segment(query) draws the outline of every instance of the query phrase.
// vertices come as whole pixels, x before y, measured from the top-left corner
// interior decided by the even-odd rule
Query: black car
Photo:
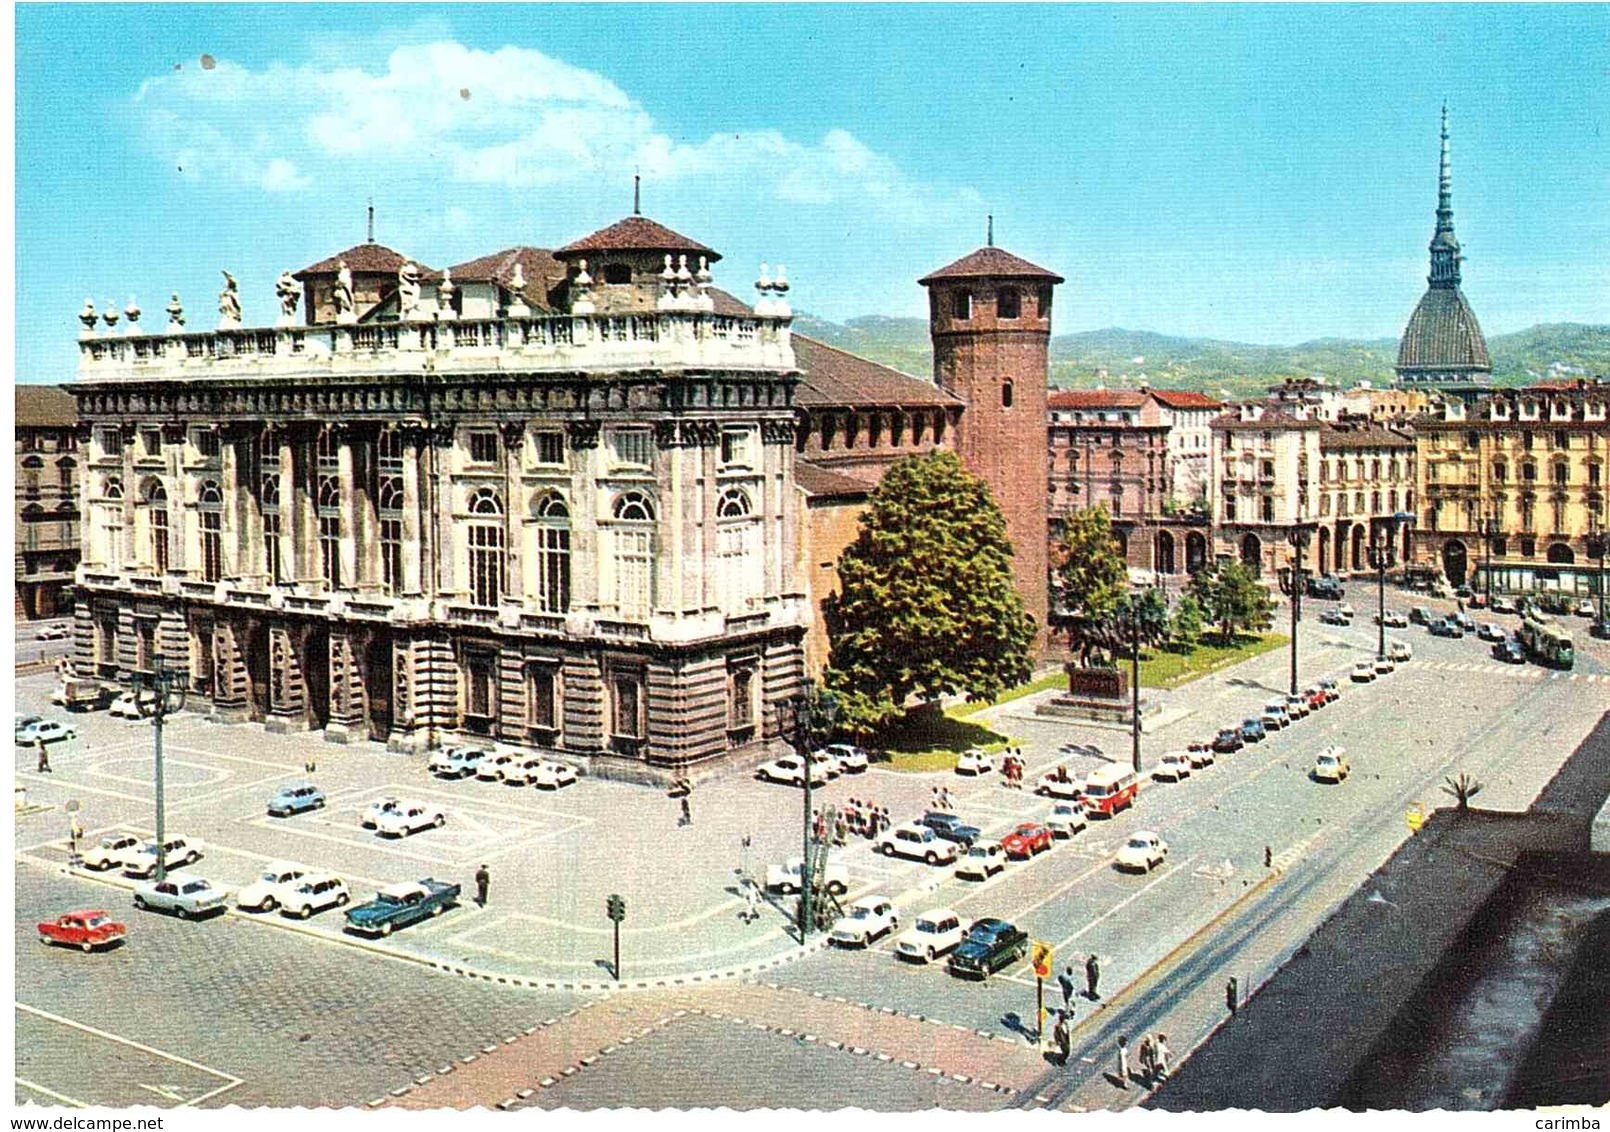
[[[1526,664],[1526,657],[1524,652],[1518,644],[1512,640],[1504,640],[1494,644],[1491,651],[1494,659],[1511,664]]]
[[[1439,619],[1429,626],[1430,635],[1457,639],[1464,637],[1464,630],[1456,623],[1447,619]]]
[[[1216,753],[1225,754],[1236,752],[1243,748],[1245,744],[1239,728],[1227,728],[1219,731],[1212,744],[1212,748]]]
[[[1029,940],[1026,933],[1007,921],[987,917],[973,923],[964,939],[950,955],[947,968],[952,975],[985,979],[992,973],[1022,959],[1027,953]]]
[[[1409,619],[1411,623],[1430,626],[1434,619],[1430,610],[1425,607],[1419,606],[1413,606],[1409,613]]]
[[[943,812],[931,811],[924,814],[919,823],[928,828],[941,838],[969,847],[980,837],[981,829],[964,823],[956,814]]]
[[[1590,635],[1598,639],[1610,640],[1610,619],[1605,620],[1596,620],[1590,628]]]
[[[1324,600],[1342,600],[1345,596],[1345,590],[1339,578],[1332,576],[1317,578],[1312,578],[1307,581],[1306,588],[1309,596]]]

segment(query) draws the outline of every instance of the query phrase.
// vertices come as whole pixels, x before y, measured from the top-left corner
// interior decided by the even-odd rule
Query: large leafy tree
[[[1128,575],[1106,508],[1099,506],[1076,511],[1064,522],[1062,536],[1050,550],[1058,609],[1065,619],[1071,647],[1077,652],[1080,665],[1088,665],[1093,651],[1111,651],[1114,646],[1115,619],[1127,591]]]
[[[1188,648],[1195,646],[1203,633],[1205,622],[1202,607],[1197,597],[1192,592],[1185,592],[1180,598],[1170,621],[1169,636],[1179,645]]]
[[[903,714],[911,698],[926,702],[960,693],[973,700],[988,700],[1029,678],[1035,625],[1012,582],[1012,552],[1004,518],[984,482],[967,471],[953,452],[938,451],[903,459],[889,468],[861,518],[858,537],[841,555],[837,567],[841,590],[823,602],[832,655],[823,682],[838,700],[844,730],[865,733]]]
[[[1237,631],[1260,626],[1272,614],[1273,604],[1268,591],[1249,567],[1238,561],[1231,560],[1202,570],[1192,581],[1190,592],[1200,604],[1205,615],[1219,626],[1222,636],[1228,640],[1234,637]]]

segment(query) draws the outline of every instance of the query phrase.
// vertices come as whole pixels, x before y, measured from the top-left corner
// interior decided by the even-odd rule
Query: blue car
[[[282,787],[268,802],[267,809],[268,816],[287,817],[299,813],[324,807],[326,803],[326,797],[320,789],[309,783],[298,783]]]
[[[1240,736],[1244,743],[1256,743],[1266,738],[1268,732],[1260,719],[1250,718],[1244,721],[1240,730]]]
[[[920,823],[930,829],[941,838],[969,847],[979,838],[981,831],[978,827],[966,824],[957,815],[940,811],[929,811],[920,819]]]

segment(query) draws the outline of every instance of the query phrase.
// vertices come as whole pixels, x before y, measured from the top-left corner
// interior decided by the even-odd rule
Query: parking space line
[[[83,1108],[91,1107],[90,1103],[72,1098],[16,1075],[14,1079],[15,1083],[33,1091],[74,1107]]]
[[[1059,952],[1091,930],[1160,884],[1190,865],[1197,857],[1193,854],[1153,880],[1081,928],[1070,936],[1055,945],[1054,951]]]

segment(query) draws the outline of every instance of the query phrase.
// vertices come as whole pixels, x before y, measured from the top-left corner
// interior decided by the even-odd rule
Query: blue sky
[[[378,240],[436,268],[518,243],[555,247],[629,213],[633,168],[643,170],[645,213],[724,252],[717,283],[747,295],[760,260],[787,263],[797,308],[832,318],[925,312],[917,277],[981,245],[988,211],[996,215],[997,242],[1068,277],[1056,307],[1058,332],[1113,326],[1259,342],[1397,335],[1423,288],[1436,188],[1438,107],[1451,104],[1456,224],[1466,251],[1465,290],[1490,335],[1544,322],[1610,319],[1610,6],[1566,6],[565,6],[29,6],[16,8],[16,276],[19,380],[60,382],[73,374],[78,307],[136,296],[154,328],[171,291],[181,294],[193,327],[213,326],[221,268],[240,278],[248,323],[272,322],[274,278],[363,239],[365,199],[375,197]]]

